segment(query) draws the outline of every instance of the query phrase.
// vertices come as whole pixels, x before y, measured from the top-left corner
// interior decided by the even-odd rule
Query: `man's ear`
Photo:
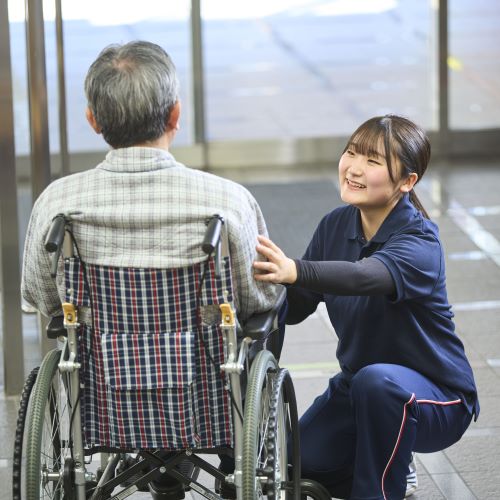
[[[179,130],[179,124],[181,108],[180,101],[176,101],[176,102],[172,108],[167,122],[167,131],[174,130]]]
[[[414,172],[413,172],[408,175],[408,177],[403,180],[403,182],[400,187],[401,192],[406,193],[410,192],[411,191],[418,180],[418,175]]]
[[[87,107],[85,112],[86,118],[91,127],[97,134],[101,134],[102,131],[100,126],[98,125],[94,115],[92,111],[89,107]]]

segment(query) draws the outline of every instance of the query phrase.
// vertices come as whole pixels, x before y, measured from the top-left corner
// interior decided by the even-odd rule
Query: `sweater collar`
[[[152,171],[176,166],[177,164],[173,156],[167,151],[162,149],[145,147],[129,147],[125,148],[114,149],[108,152],[105,159],[97,168],[111,172],[122,173],[136,173]]]

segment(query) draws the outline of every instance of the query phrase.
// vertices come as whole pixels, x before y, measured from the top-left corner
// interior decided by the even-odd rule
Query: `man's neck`
[[[172,143],[175,134],[171,132],[165,132],[162,136],[157,139],[153,141],[149,141],[142,143],[133,145],[136,147],[146,147],[160,149],[167,151],[169,151],[170,144]]]

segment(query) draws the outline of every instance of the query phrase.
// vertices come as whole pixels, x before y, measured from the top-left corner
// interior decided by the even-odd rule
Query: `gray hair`
[[[178,99],[179,85],[174,64],[166,52],[158,45],[143,41],[135,41],[122,45],[111,45],[105,48],[90,67],[85,80],[85,91],[89,107],[93,114],[106,142],[114,148],[120,148],[132,146],[157,139],[163,135],[172,109]]]

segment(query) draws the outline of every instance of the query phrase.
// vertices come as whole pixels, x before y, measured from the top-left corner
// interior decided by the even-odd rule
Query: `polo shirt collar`
[[[383,243],[387,241],[394,232],[408,223],[416,215],[417,210],[410,200],[408,194],[405,194],[398,202],[386,218],[377,232],[370,241],[377,243]],[[345,233],[347,239],[363,241],[364,238],[361,221],[360,210],[354,207],[353,215],[353,219],[352,223]]]
[[[162,149],[146,147],[130,147],[124,148],[114,149],[108,152],[104,161],[96,168],[118,173],[136,173],[152,171],[172,167],[178,165],[173,156],[167,151]]]

